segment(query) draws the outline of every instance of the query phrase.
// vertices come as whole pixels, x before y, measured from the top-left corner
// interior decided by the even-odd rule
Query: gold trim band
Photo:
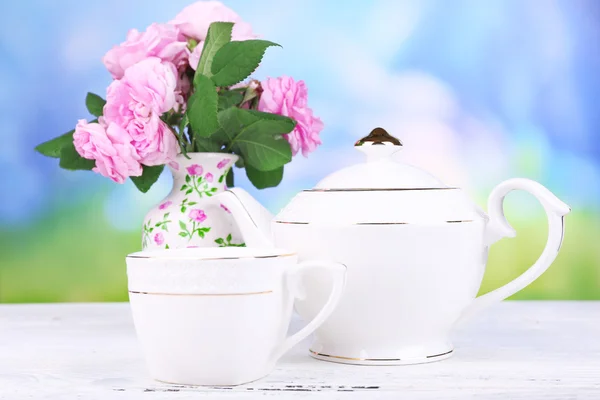
[[[330,189],[322,188],[304,189],[303,192],[358,192],[381,191],[411,191],[415,190],[419,191],[434,190],[454,190],[460,188],[453,187],[449,187],[431,188],[425,187],[423,188],[334,188]]]
[[[402,222],[356,222],[358,223],[347,224],[350,225],[413,225],[418,223]],[[278,221],[274,221],[275,223],[284,224],[308,225],[310,225],[310,222],[296,222]],[[473,220],[451,220],[447,221],[441,221],[444,223],[457,223],[476,222]]]
[[[270,290],[268,291],[256,292],[238,293],[218,294],[220,293],[212,294],[195,294],[173,293],[146,292],[140,291],[129,291],[129,293],[134,294],[150,295],[173,296],[215,296],[217,297],[232,296],[258,295],[274,293]]]
[[[330,355],[316,352],[309,348],[309,352],[317,356],[333,358],[352,361],[363,361],[386,362],[408,361],[411,359],[389,358],[356,358]],[[439,357],[450,354],[454,351],[450,349],[450,351],[443,353],[433,355],[429,355],[424,358],[428,358],[426,359]]]
[[[261,256],[255,256],[233,257],[216,257],[212,258],[192,257],[194,256],[186,257],[179,257],[159,256],[128,255],[126,258],[158,259],[174,259],[181,260],[179,259],[194,260],[202,261],[225,260],[248,259],[262,259],[284,257],[294,256],[298,253],[288,253],[284,254],[280,254]]]

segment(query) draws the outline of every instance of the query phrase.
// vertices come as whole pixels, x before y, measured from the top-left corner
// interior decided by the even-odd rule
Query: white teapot
[[[371,134],[357,142],[355,147],[367,155],[367,162],[345,168],[326,177],[315,188],[301,192],[274,218],[246,192],[237,188],[217,196],[233,213],[248,246],[272,245],[298,252],[300,260],[339,261],[347,266],[347,282],[345,292],[336,310],[317,331],[310,352],[315,358],[344,363],[377,365],[422,363],[448,358],[454,350],[448,335],[456,325],[489,305],[502,300],[524,288],[540,276],[555,259],[563,241],[564,219],[570,208],[539,183],[526,179],[512,179],[499,184],[490,195],[487,216],[460,188],[448,187],[421,169],[392,160],[391,155],[400,150],[402,143],[378,127]],[[541,202],[548,216],[548,241],[539,259],[522,275],[502,287],[476,298],[484,273],[489,246],[501,238],[516,236],[503,214],[503,198],[514,189],[526,190]],[[327,299],[332,283],[326,274],[316,272],[306,275],[302,289],[311,294],[296,303],[297,312],[306,320],[314,318]]]

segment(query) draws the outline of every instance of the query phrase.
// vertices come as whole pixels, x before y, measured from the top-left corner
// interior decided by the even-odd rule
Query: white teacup
[[[267,375],[281,356],[321,325],[334,309],[340,299],[345,282],[345,266],[336,263],[315,261],[297,263],[297,254],[274,249],[227,247],[149,251],[130,254],[127,258],[129,295],[136,330],[152,377],[163,382],[197,385],[237,385],[253,381]],[[334,284],[328,300],[317,316],[298,332],[286,338],[300,277],[303,271],[316,268],[328,270]]]

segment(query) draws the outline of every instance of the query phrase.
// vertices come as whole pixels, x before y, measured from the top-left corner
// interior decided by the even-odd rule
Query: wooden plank
[[[120,399],[249,398],[276,397],[341,399],[352,398],[469,399],[483,396],[487,399],[600,399],[600,302],[503,302],[454,334],[456,354],[446,361],[424,365],[385,367],[368,367],[337,364],[314,360],[307,355],[308,342],[304,342],[283,358],[273,373],[260,381],[232,388],[204,388],[164,384],[153,381],[146,374],[141,353],[135,338],[128,304],[0,305],[0,399],[38,398],[71,399],[79,397],[87,399]],[[296,318],[294,324],[296,329],[302,323]]]

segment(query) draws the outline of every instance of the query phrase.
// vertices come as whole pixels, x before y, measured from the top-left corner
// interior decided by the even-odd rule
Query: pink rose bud
[[[192,209],[189,213],[189,215],[188,215],[190,219],[196,222],[201,223],[205,221],[207,217],[204,211],[200,209]]]
[[[197,164],[194,164],[190,166],[185,169],[187,170],[189,175],[194,176],[199,176],[203,174],[203,167]]]
[[[287,116],[295,120],[297,124],[293,131],[288,134],[282,135],[289,141],[294,156],[301,150],[305,158],[310,152],[314,151],[321,142],[319,134],[323,128],[323,124],[319,118],[313,116],[313,111],[307,106],[308,96],[307,89],[304,81],[295,82],[293,78],[284,76],[279,78],[269,78],[261,83],[263,90],[258,106],[258,110],[269,113]]]

